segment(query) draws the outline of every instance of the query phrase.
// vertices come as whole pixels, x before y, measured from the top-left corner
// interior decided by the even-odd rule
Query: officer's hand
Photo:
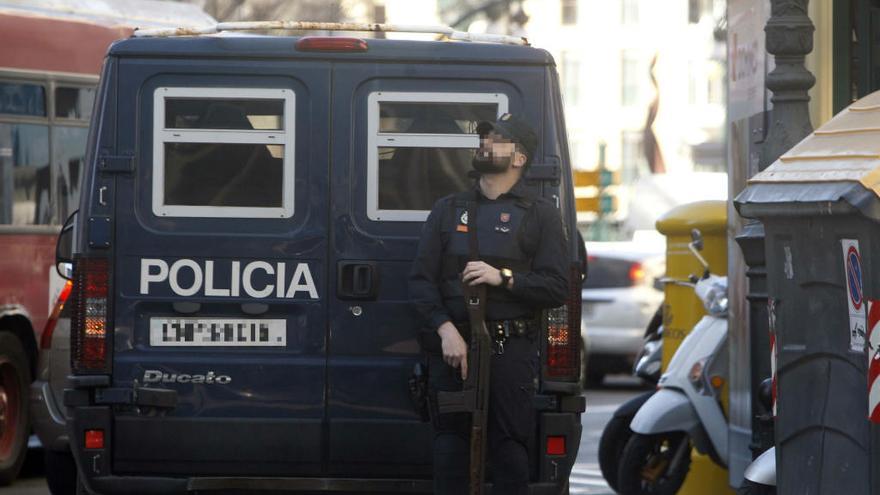
[[[443,358],[446,363],[454,368],[461,368],[462,379],[467,380],[467,345],[455,326],[450,322],[447,321],[438,328],[438,333],[441,337]]]
[[[467,263],[462,274],[463,280],[471,286],[475,286],[484,283],[493,286],[500,286],[502,283],[501,275],[499,270],[481,261],[473,261]]]

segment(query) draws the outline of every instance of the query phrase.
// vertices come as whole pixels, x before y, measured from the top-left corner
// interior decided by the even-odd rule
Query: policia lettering
[[[204,268],[197,262],[191,259],[179,259],[169,266],[166,261],[159,259],[141,259],[140,284],[140,294],[145,295],[150,293],[151,284],[167,281],[174,294],[186,297],[196,295],[227,297],[240,297],[243,293],[253,298],[264,298],[271,297],[293,299],[301,292],[308,294],[310,299],[318,299],[318,294],[308,263],[298,263],[289,278],[287,278],[287,264],[282,262],[274,264],[263,261],[255,261],[245,264],[243,270],[241,261],[231,261],[230,278],[223,286],[215,287],[214,260],[204,260]],[[254,280],[257,275],[263,280],[269,279],[276,281],[258,287]],[[187,276],[188,286],[183,286],[181,282],[181,272],[189,272]]]

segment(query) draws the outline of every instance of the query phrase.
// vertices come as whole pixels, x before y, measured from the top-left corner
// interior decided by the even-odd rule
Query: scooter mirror
[[[704,247],[702,235],[699,229],[692,229],[691,234],[693,245],[696,250],[701,251]]]

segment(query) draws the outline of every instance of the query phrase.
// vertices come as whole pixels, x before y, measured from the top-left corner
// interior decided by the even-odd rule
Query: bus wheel
[[[27,393],[30,381],[30,370],[26,353],[19,339],[13,333],[0,331],[0,486],[7,485],[13,482],[19,473],[25,457],[29,432],[29,402]]]

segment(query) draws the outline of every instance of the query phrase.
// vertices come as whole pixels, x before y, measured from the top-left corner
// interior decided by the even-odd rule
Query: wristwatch
[[[507,288],[509,282],[513,276],[513,271],[508,268],[501,268],[500,271],[501,281],[502,279],[501,287]]]

